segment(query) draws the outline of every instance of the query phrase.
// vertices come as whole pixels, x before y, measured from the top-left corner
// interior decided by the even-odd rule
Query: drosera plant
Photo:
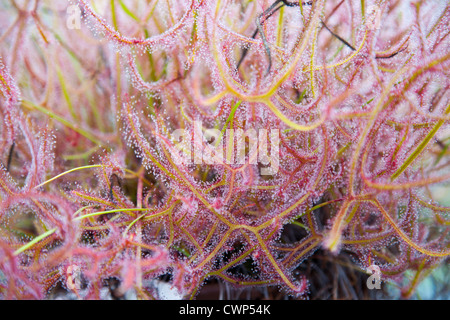
[[[294,298],[307,298],[319,282],[305,265],[319,256],[330,262],[351,261],[355,273],[365,274],[373,264],[381,270],[381,279],[399,287],[402,298],[409,298],[426,274],[449,261],[449,135],[450,5],[444,1],[325,1],[167,0],[55,1],[45,0],[25,1],[13,0],[0,3],[0,108],[3,118],[1,127],[0,208],[0,296],[4,299],[51,298],[58,287],[83,300],[125,296],[132,291],[140,299],[162,299],[155,280],[166,278],[184,299],[195,299],[212,278],[241,288],[274,287]],[[381,18],[380,28],[373,28],[373,14]]]

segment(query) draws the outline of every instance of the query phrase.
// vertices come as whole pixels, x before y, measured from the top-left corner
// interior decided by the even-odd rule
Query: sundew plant
[[[357,298],[374,288],[366,280],[373,273],[398,289],[401,298],[411,298],[422,279],[449,260],[450,165],[450,2],[446,0],[317,0],[311,1],[239,0],[0,0],[0,150],[0,298],[5,299],[47,299],[60,289],[80,299],[102,299],[110,295],[121,298],[131,291],[137,299],[163,299],[158,283],[165,282],[183,299],[196,299],[207,287],[216,283],[236,288],[270,289],[292,298],[316,298],[313,293],[334,285],[333,298]],[[349,288],[342,293],[343,279]],[[327,262],[327,271],[318,261]]]

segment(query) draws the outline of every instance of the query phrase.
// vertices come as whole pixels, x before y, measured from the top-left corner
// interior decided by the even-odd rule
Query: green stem
[[[101,145],[102,143],[92,134],[86,130],[83,129],[78,127],[79,126],[74,125],[69,121],[56,114],[49,110],[39,105],[35,104],[32,102],[25,100],[23,100],[23,105],[29,109],[34,109],[39,111],[45,114],[51,118],[61,123],[67,127],[78,133],[83,136],[97,145]]]
[[[402,165],[400,168],[398,168],[396,172],[392,174],[391,178],[391,182],[392,181],[399,177],[409,166],[422,152],[436,133],[441,127],[445,122],[445,120],[441,119],[435,125],[425,138],[414,151],[406,160]],[[449,105],[445,111],[443,115],[447,115],[450,111],[450,103]]]

